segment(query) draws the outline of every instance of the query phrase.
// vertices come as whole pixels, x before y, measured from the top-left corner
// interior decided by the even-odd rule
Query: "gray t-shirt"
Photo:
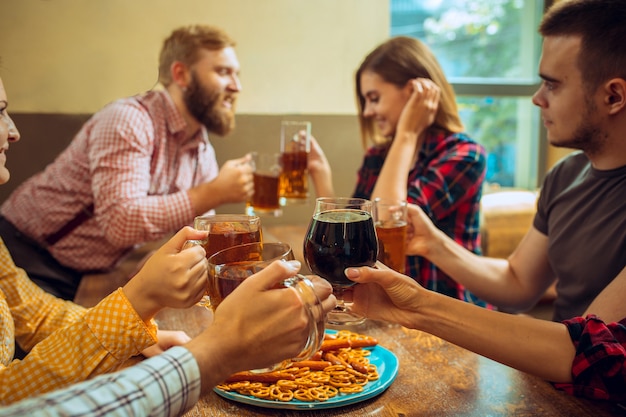
[[[626,166],[611,170],[601,171],[593,168],[589,160],[583,152],[576,152],[558,163],[546,176],[538,201],[538,209],[534,221],[534,227],[549,238],[548,256],[551,267],[557,277],[557,295],[553,320],[560,321],[576,316],[581,316],[592,301],[618,274],[626,266]]]

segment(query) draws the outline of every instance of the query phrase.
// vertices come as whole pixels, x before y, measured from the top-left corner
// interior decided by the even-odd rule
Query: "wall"
[[[389,36],[389,12],[387,0],[90,0],[0,0],[0,12],[3,34],[0,38],[1,74],[10,97],[12,111],[50,113],[93,113],[111,100],[150,89],[156,81],[158,53],[163,39],[176,27],[193,23],[213,24],[223,28],[238,41],[237,52],[242,67],[241,78],[244,90],[240,98],[238,109],[241,114],[355,114],[352,74],[366,53]]]
[[[0,203],[22,181],[41,169],[63,149],[88,116],[112,100],[150,89],[156,83],[158,53],[163,39],[176,27],[193,23],[213,24],[223,28],[237,40],[237,54],[240,61],[243,89],[238,102],[237,130],[227,138],[211,137],[220,163],[273,142],[278,146],[279,121],[285,117],[312,120],[314,134],[324,149],[334,169],[335,186],[339,194],[350,194],[355,182],[355,172],[362,160],[353,87],[353,73],[366,53],[389,36],[389,13],[387,0],[90,0],[0,0],[0,13],[4,35],[0,37],[0,72],[9,96],[10,110],[22,134],[23,141],[11,147],[7,164],[12,173],[12,180],[0,189]],[[299,222],[309,217],[313,206],[286,207],[281,219],[267,219],[264,223]],[[219,209],[223,212],[243,212],[243,205],[228,205]]]

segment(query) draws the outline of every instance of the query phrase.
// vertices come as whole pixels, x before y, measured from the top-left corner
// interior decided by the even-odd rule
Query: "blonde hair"
[[[381,137],[377,132],[373,120],[363,116],[365,98],[361,95],[360,80],[362,73],[368,71],[377,74],[384,80],[401,88],[405,86],[408,81],[415,78],[427,78],[432,80],[441,90],[440,104],[433,124],[430,129],[440,129],[450,132],[457,133],[463,131],[464,127],[459,116],[454,92],[452,87],[447,80],[436,58],[427,46],[417,39],[403,36],[397,36],[380,45],[367,55],[356,72],[356,96],[359,113],[359,120],[363,147],[367,149],[368,143],[383,144],[392,139]]]
[[[220,50],[227,47],[234,47],[235,43],[233,39],[221,29],[216,27],[205,25],[191,25],[176,29],[164,40],[159,59],[159,82],[166,86],[172,83],[172,79],[170,71],[172,63],[178,61],[190,66],[199,60],[199,53],[202,49],[211,50]]]

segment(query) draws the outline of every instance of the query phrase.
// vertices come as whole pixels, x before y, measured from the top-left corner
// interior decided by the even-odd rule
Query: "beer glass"
[[[190,240],[185,243],[184,248],[190,245],[201,245],[205,249],[207,259],[212,255],[217,252],[232,246],[248,243],[262,242],[262,231],[260,217],[240,214],[214,214],[212,215],[199,216],[194,219],[194,229],[209,232],[206,239],[202,240]],[[206,307],[210,307],[210,300],[208,295],[205,295],[201,301],[196,304]]]
[[[311,123],[307,121],[281,121],[281,127],[280,148],[282,171],[280,178],[280,201],[283,206],[288,204],[299,203],[306,203],[308,196],[308,156],[310,149]]]
[[[356,283],[346,277],[344,272],[347,267],[369,266],[373,267],[377,261],[378,244],[371,213],[372,205],[369,200],[357,198],[317,198],[314,213],[311,219],[304,241],[304,258],[311,271],[325,279],[332,285],[334,293],[337,299],[337,306],[328,316],[328,323],[338,325],[361,324],[365,319],[351,311],[349,306],[343,299],[343,291]]]
[[[392,269],[401,273],[405,273],[406,257],[406,251],[405,244],[408,224],[407,203],[405,200],[395,199],[386,199],[376,198],[373,202],[373,212],[372,212],[378,240],[378,260]]]
[[[264,242],[262,243],[252,243],[234,246],[215,253],[208,259],[209,267],[209,291],[212,309],[217,309],[220,303],[246,279],[264,268],[276,260],[295,260],[290,244],[278,242]],[[314,291],[314,287],[310,280],[302,275],[298,274],[283,281],[282,287],[293,288],[306,306],[309,320],[309,334],[305,346],[297,357],[279,363],[269,368],[254,370],[260,372],[267,372],[281,368],[293,361],[304,360],[309,358],[319,350],[324,337],[324,329],[325,325],[321,303]]]
[[[246,202],[246,214],[251,215],[268,215],[276,217],[282,215],[282,211],[279,201],[279,180],[281,172],[280,155],[276,153],[263,153],[253,152],[252,156],[254,189],[254,193],[250,200]]]

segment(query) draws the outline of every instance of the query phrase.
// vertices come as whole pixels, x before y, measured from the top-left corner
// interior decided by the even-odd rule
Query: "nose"
[[[238,76],[239,75],[233,74],[231,78],[231,80],[228,86],[229,90],[237,92],[241,92],[242,88],[241,82]]]
[[[368,118],[374,116],[375,112],[373,106],[370,102],[366,101],[365,100],[363,109],[362,114],[364,118]]]
[[[533,94],[532,99],[532,103],[537,106],[541,108],[546,107],[546,102],[542,94],[542,87],[541,87]]]
[[[16,142],[20,140],[20,133],[12,119],[7,115],[8,129],[8,138],[9,142]]]

